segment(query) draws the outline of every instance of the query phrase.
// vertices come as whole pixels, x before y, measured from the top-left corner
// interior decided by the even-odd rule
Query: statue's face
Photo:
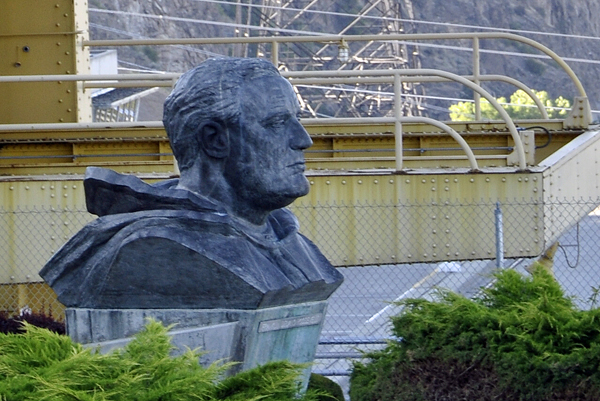
[[[230,161],[225,172],[227,179],[236,192],[238,201],[244,202],[247,208],[268,211],[287,206],[297,198],[306,195],[309,190],[309,183],[304,175],[305,165],[303,150],[311,146],[312,141],[298,119],[300,111],[298,101],[290,83],[281,77],[265,77],[253,81],[240,90],[241,113],[239,126],[241,132],[230,137],[231,145]]]

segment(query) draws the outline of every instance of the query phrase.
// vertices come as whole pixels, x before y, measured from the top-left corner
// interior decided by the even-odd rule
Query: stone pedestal
[[[314,358],[326,310],[327,301],[320,301],[253,310],[231,309],[96,309],[70,308],[66,310],[67,333],[74,341],[91,346],[99,347],[103,353],[125,345],[131,337],[143,328],[149,317],[162,322],[165,326],[175,324],[170,333],[174,345],[183,350],[187,347],[191,349],[199,349],[206,352],[200,359],[200,363],[205,365],[221,359],[239,362],[232,373],[252,368],[270,361],[287,360],[297,363],[312,363]],[[311,370],[309,366],[303,372],[301,380],[305,390]]]

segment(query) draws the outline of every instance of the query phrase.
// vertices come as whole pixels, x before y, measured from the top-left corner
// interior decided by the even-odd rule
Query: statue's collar
[[[219,215],[228,223],[255,240],[270,242],[269,238],[274,235],[273,241],[280,240],[298,231],[299,225],[295,216],[288,209],[278,209],[271,213],[265,226],[257,227],[241,219],[229,216],[225,208],[212,200],[184,189],[177,188],[178,179],[165,180],[154,184],[148,184],[135,176],[121,174],[109,169],[94,167],[87,167],[84,182],[87,209],[90,213],[100,216],[155,210],[185,210]]]

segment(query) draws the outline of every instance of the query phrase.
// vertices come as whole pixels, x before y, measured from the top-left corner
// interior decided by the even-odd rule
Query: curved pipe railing
[[[472,151],[462,137],[447,125],[432,119],[422,118],[418,121],[410,117],[403,117],[401,113],[401,77],[423,77],[434,76],[461,83],[487,99],[498,112],[504,121],[514,141],[519,169],[526,170],[526,160],[523,144],[514,124],[506,112],[493,96],[482,88],[466,78],[445,71],[429,69],[410,70],[404,69],[397,70],[371,70],[359,71],[353,70],[313,71],[309,73],[317,79],[325,77],[334,78],[344,77],[348,79],[365,78],[369,77],[380,80],[392,79],[394,84],[395,98],[394,106],[395,114],[393,119],[380,118],[316,119],[317,123],[338,124],[361,121],[380,122],[395,122],[395,147],[396,170],[402,170],[403,163],[402,148],[402,122],[427,122],[445,131],[457,141],[466,154],[472,169],[477,170],[478,166]],[[36,82],[59,81],[83,81],[85,87],[114,87],[125,81],[125,86],[172,86],[180,74],[115,74],[109,75],[23,76],[17,76],[1,77],[0,82]],[[284,76],[291,79],[292,84],[308,74],[306,72],[283,72]],[[309,125],[311,120],[304,120],[303,123]]]
[[[405,69],[398,69],[396,70],[361,70],[311,71],[311,74],[316,77],[379,77],[392,75],[395,79],[394,86],[396,94],[395,97],[395,121],[397,122],[396,131],[396,169],[401,171],[402,167],[401,158],[402,153],[398,146],[401,146],[402,132],[401,128],[402,116],[397,114],[401,106],[399,92],[396,90],[401,87],[398,77],[411,76],[436,76],[460,83],[482,96],[497,110],[507,127],[514,142],[518,163],[518,167],[522,170],[526,169],[526,159],[524,147],[519,134],[513,121],[507,113],[494,97],[482,88],[471,81],[458,75],[444,71],[431,69],[419,69],[415,70]],[[319,123],[326,121],[341,123],[341,121],[349,121],[366,120],[375,122],[376,119],[366,118],[359,119],[318,119]],[[305,72],[284,72],[285,76],[289,78],[294,84],[294,78],[303,76]]]
[[[374,78],[368,77],[357,77],[351,82],[344,78],[310,78],[312,72],[306,72],[307,78],[296,78],[294,81],[297,86],[304,84],[307,85],[313,85],[354,84],[376,84],[385,83],[392,84],[394,81],[392,77],[387,78],[383,77],[378,77]],[[550,119],[544,105],[532,90],[523,83],[513,78],[500,75],[481,75],[479,81],[496,81],[508,83],[524,91],[532,100],[535,104],[543,119]],[[451,81],[441,77],[404,77],[403,82],[418,82],[420,83],[429,82],[438,83]],[[465,76],[463,77],[473,81],[473,76]],[[282,75],[287,76],[287,72],[282,72]]]
[[[329,35],[307,36],[284,36],[233,38],[187,38],[165,39],[138,39],[116,40],[82,40],[82,46],[96,47],[105,46],[161,45],[225,44],[264,43],[270,43],[272,47],[272,62],[278,66],[279,61],[278,48],[280,43],[305,43],[309,42],[326,43],[346,43],[358,41],[404,41],[441,40],[445,39],[452,40],[470,39],[474,41],[474,51],[476,55],[473,63],[479,63],[479,39],[505,39],[512,40],[526,44],[542,52],[556,62],[572,80],[580,97],[587,97],[585,90],[581,82],[573,71],[563,59],[549,48],[531,39],[519,35],[503,32],[468,32],[466,33],[444,33],[410,34],[366,35]]]

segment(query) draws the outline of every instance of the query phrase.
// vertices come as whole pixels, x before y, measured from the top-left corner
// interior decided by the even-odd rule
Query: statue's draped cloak
[[[178,180],[174,179],[150,185],[133,176],[123,175],[102,168],[88,168],[84,183],[88,211],[101,217],[86,226],[66,243],[49,261],[40,274],[56,293],[60,302],[68,307],[91,308],[224,308],[251,309],[327,299],[343,280],[341,274],[330,264],[313,243],[299,233],[297,219],[288,209],[277,209],[269,215],[267,225],[261,229],[228,214],[219,204],[186,190],[176,188]]]

